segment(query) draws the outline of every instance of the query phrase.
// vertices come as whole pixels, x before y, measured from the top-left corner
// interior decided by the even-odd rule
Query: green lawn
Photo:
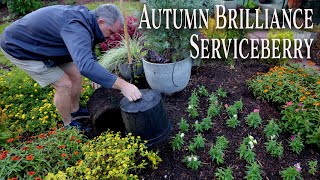
[[[142,3],[138,2],[134,1],[136,2],[124,2],[124,8],[126,12],[126,15],[139,15],[139,12],[141,12],[143,5]],[[1,52],[0,50],[0,64],[8,65],[10,66],[11,64]],[[104,3],[105,2],[95,2],[93,3],[88,4],[84,5],[87,6],[90,10],[94,9],[98,6]],[[6,27],[11,23],[3,23],[5,24],[0,24],[0,33],[1,35],[3,31],[5,27]],[[114,3],[120,8],[120,6],[119,2]]]

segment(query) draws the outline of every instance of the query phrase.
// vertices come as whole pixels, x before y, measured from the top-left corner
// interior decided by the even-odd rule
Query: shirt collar
[[[96,42],[99,43],[104,42],[106,40],[102,32],[99,27],[98,23],[93,10],[89,11],[89,12],[92,18],[92,23],[91,23],[93,27],[93,32],[95,37],[94,37]]]

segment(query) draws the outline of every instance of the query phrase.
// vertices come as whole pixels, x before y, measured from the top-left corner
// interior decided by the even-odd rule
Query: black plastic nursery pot
[[[172,126],[170,122],[162,100],[161,98],[161,94],[154,90],[149,89],[145,89],[140,91],[143,94],[141,99],[135,102],[130,102],[127,98],[123,98],[120,103],[121,112],[124,125],[127,133],[131,133],[136,136],[140,136],[142,140],[147,140],[147,146],[153,146],[158,144],[162,142],[167,139],[172,129]]]
[[[121,117],[120,102],[123,97],[123,96],[118,90],[112,89],[100,88],[96,90],[95,91],[90,98],[87,104],[88,110],[90,113],[90,118],[92,122],[95,136],[96,135],[98,135],[105,131],[110,130],[116,132],[120,131],[124,136],[125,131],[125,127]]]

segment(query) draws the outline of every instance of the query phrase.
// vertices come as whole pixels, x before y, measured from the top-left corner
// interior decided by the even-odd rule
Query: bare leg
[[[72,61],[71,63],[67,63],[60,66],[59,67],[67,74],[70,79],[72,85],[71,90],[71,112],[74,112],[78,110],[79,108],[79,103],[81,94],[82,86],[82,77],[79,71],[76,66]]]
[[[52,84],[56,91],[54,97],[54,103],[56,106],[58,110],[58,111],[62,118],[65,126],[69,125],[71,122],[71,90],[72,84],[70,78],[69,79],[68,75],[64,74],[59,80]]]

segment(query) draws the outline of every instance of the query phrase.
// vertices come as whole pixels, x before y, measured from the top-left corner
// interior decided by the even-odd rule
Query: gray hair
[[[118,19],[121,24],[123,27],[124,22],[124,18],[122,14],[117,6],[113,4],[105,4],[98,6],[94,11],[95,15],[97,19],[100,18],[104,19],[106,21],[107,25],[112,26]]]

